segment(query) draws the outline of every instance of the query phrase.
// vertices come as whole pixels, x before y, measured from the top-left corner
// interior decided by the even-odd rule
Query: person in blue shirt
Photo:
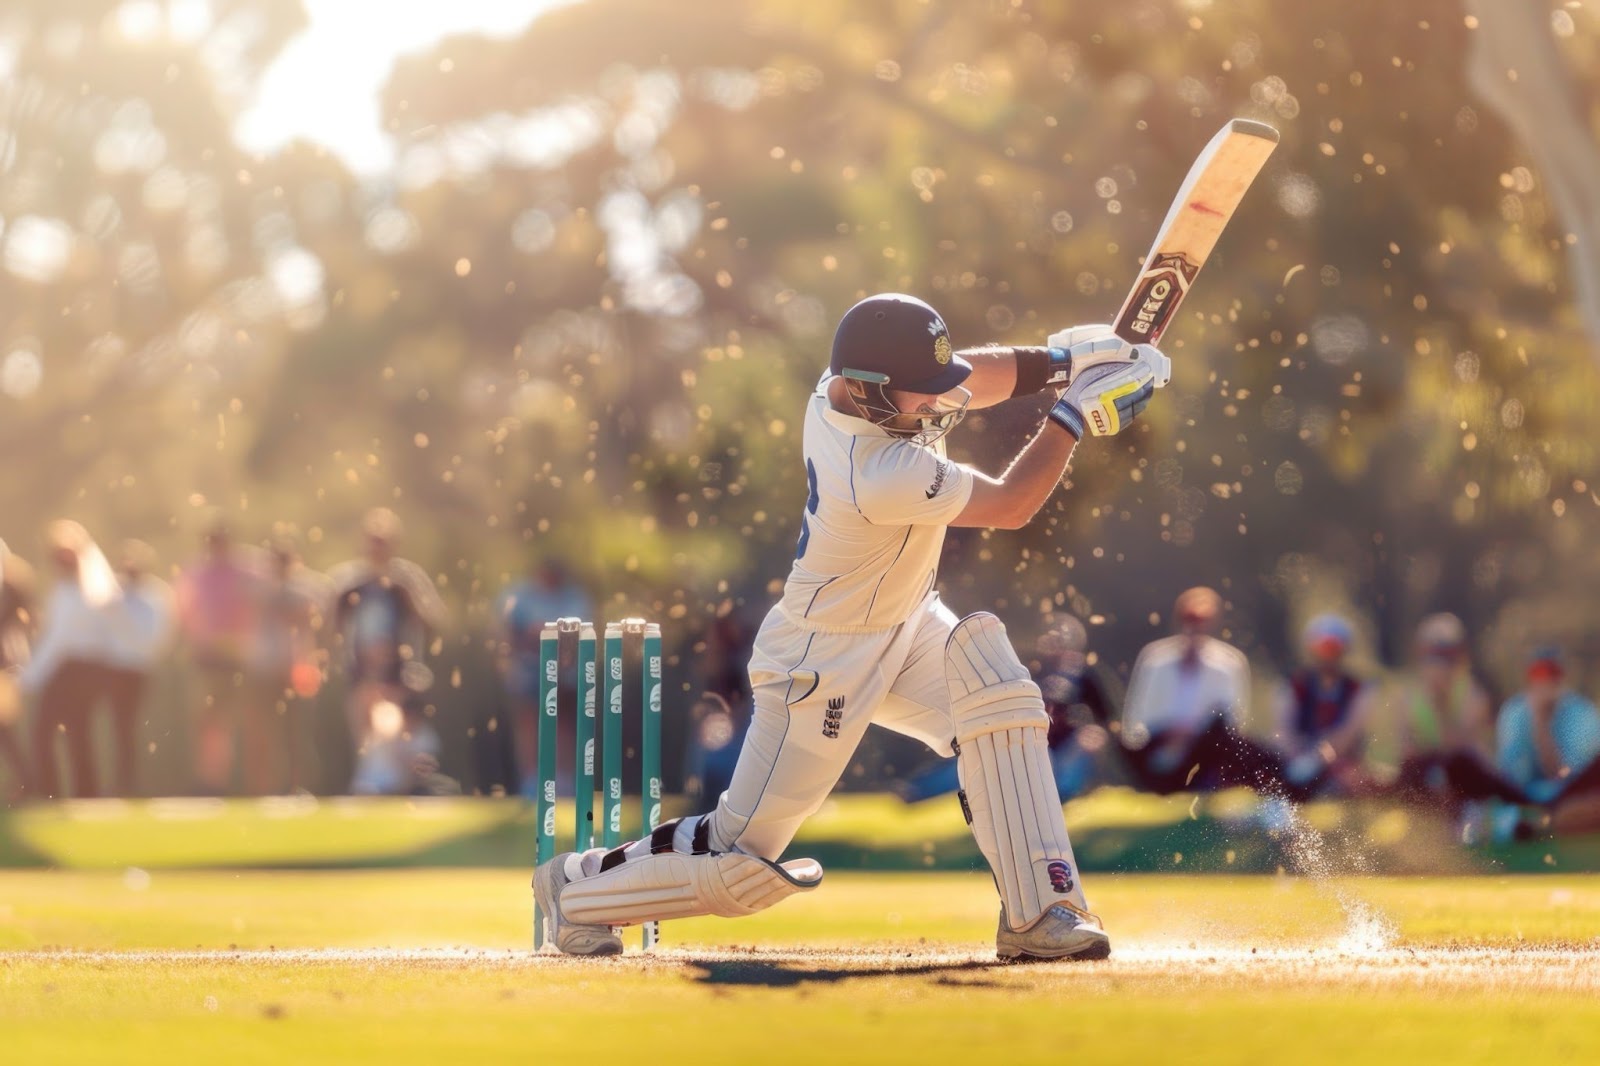
[[[538,562],[526,576],[507,587],[500,597],[496,612],[501,642],[500,662],[505,693],[512,709],[514,752],[521,794],[532,798],[537,787],[537,725],[540,635],[544,626],[566,616],[592,620],[592,603],[586,592],[561,561],[548,557]]]
[[[1582,832],[1600,829],[1600,709],[1566,685],[1565,670],[1559,649],[1541,648],[1529,659],[1524,690],[1504,704],[1497,723],[1497,764],[1502,775],[1520,788],[1532,804],[1544,808],[1550,815],[1550,827],[1557,832]]]

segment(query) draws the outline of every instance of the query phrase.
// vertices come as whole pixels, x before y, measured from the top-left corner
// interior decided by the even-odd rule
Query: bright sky
[[[393,161],[393,144],[380,127],[379,93],[398,57],[426,49],[441,37],[465,32],[504,37],[520,33],[538,13],[571,0],[395,0],[361,3],[350,0],[304,0],[310,25],[286,47],[266,73],[256,99],[242,115],[234,132],[246,149],[266,152],[299,138],[325,145],[359,173],[374,173]]]

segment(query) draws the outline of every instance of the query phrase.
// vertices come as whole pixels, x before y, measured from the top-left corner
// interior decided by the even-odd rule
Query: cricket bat
[[[1280,139],[1277,130],[1261,122],[1234,118],[1215,135],[1192,166],[1158,232],[1140,274],[1114,322],[1114,332],[1129,343],[1157,343],[1247,191]]]

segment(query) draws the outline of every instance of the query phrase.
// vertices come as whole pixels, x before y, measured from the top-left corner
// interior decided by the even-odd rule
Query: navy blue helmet
[[[832,345],[831,372],[848,380],[851,396],[868,420],[898,435],[913,437],[927,444],[957,423],[965,411],[964,401],[958,408],[911,412],[902,411],[887,397],[887,389],[940,396],[960,387],[973,370],[969,362],[954,352],[944,320],[930,305],[912,296],[895,293],[873,295],[853,306],[840,321]]]

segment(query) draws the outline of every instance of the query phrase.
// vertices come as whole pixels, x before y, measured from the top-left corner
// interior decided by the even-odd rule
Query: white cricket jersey
[[[925,446],[892,435],[865,420],[833,410],[825,394],[832,375],[824,375],[808,406],[802,437],[809,491],[795,560],[779,607],[797,625],[822,629],[881,629],[901,625],[911,617],[934,584],[947,525],[964,509],[973,489],[972,471],[946,458],[944,440]]]

